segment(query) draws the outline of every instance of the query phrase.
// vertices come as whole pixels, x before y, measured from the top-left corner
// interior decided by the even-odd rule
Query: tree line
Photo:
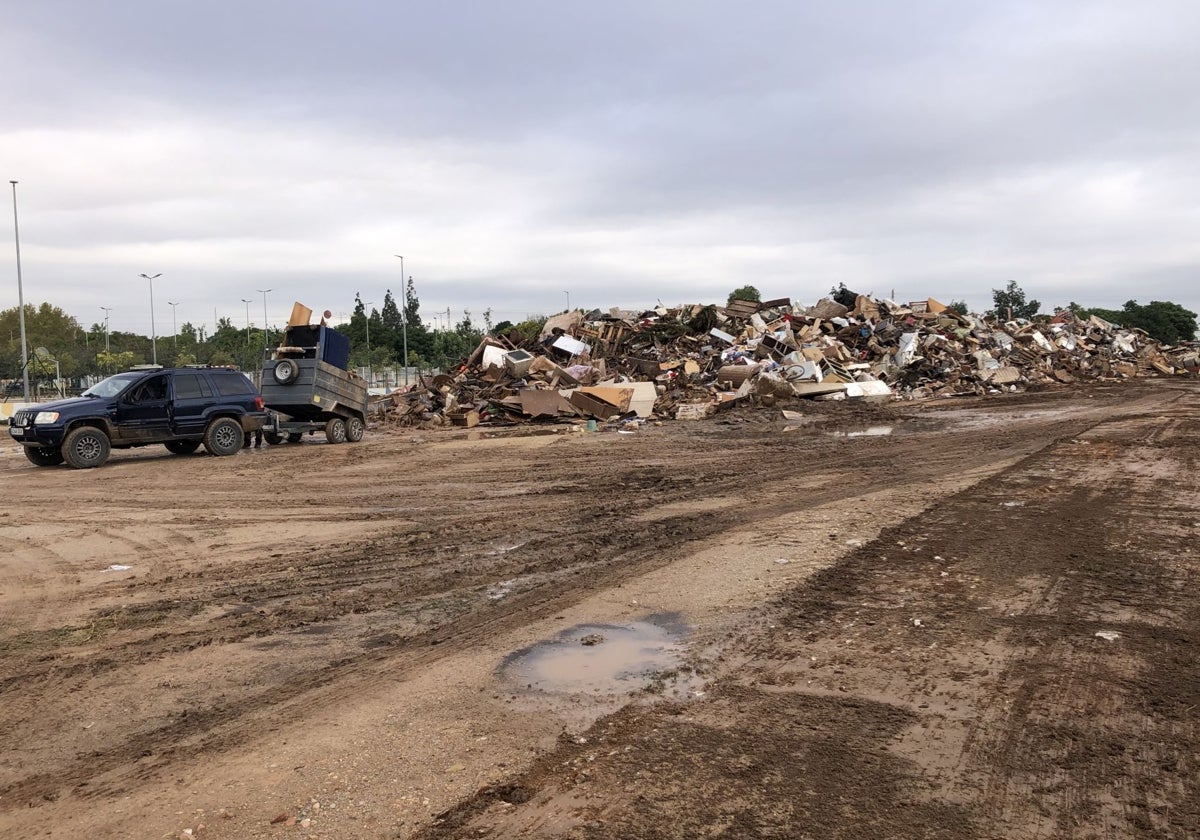
[[[238,328],[230,318],[220,318],[210,333],[205,325],[181,324],[176,334],[153,337],[122,331],[106,332],[103,322],[84,327],[75,317],[45,301],[39,305],[25,304],[25,314],[30,380],[52,390],[55,376],[70,380],[109,375],[138,364],[157,363],[168,367],[195,364],[229,365],[248,371],[261,367],[266,354],[280,342],[280,330],[250,324]],[[333,325],[351,339],[351,367],[378,369],[406,364],[421,370],[447,369],[469,356],[487,331],[504,332],[518,327],[535,337],[545,319],[539,317],[518,326],[506,321],[493,324],[489,310],[484,311],[482,324],[476,324],[469,310],[464,310],[459,320],[441,329],[430,329],[420,315],[420,303],[411,277],[405,287],[403,311],[389,289],[380,308],[367,309],[360,294],[356,294],[354,311],[347,323]],[[21,380],[22,359],[18,308],[0,311],[0,380]]]

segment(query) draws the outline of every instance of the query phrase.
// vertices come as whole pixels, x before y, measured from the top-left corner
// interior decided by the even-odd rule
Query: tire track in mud
[[[584,470],[609,468],[604,480],[610,487],[619,476],[620,493],[598,498],[587,481],[564,501],[562,489],[518,495],[486,521],[484,546],[512,536],[513,523],[538,510],[549,494],[561,507],[576,502],[585,510],[544,531],[525,554],[550,559],[565,539],[576,539],[593,549],[594,556],[568,579],[555,581],[428,630],[297,675],[283,683],[212,706],[75,759],[69,766],[25,778],[0,791],[3,803],[26,801],[85,784],[93,795],[119,790],[125,777],[149,778],[170,765],[176,757],[214,750],[270,728],[273,721],[295,720],[311,710],[350,696],[363,684],[399,677],[493,635],[551,615],[601,589],[661,567],[690,550],[691,543],[795,509],[798,504],[823,504],[902,485],[919,488],[936,477],[1007,460],[1088,428],[1087,419],[1074,418],[1011,431],[971,432],[854,442],[854,446],[769,434],[717,452],[672,443],[691,460],[649,470],[633,461],[615,472],[608,453],[558,466],[564,478]],[[241,598],[259,604],[317,590],[334,591],[371,583],[403,570],[396,560],[443,548],[447,535],[466,528],[481,529],[479,518],[447,512],[441,524],[397,553],[382,557],[402,536],[369,541],[318,565],[315,576],[289,585],[285,577],[295,557],[281,556],[245,569],[255,588],[236,582],[200,588],[183,602],[206,603]],[[64,668],[57,662],[22,675],[22,680],[45,681],[47,691],[80,690],[95,674],[218,641],[270,634],[312,623],[304,620],[283,628],[249,614],[245,625],[194,628],[178,634],[161,634],[106,651],[95,663]],[[637,540],[614,536],[614,523],[630,521],[655,500],[653,493],[670,492],[670,501],[706,498],[713,483],[745,471],[749,462],[756,485],[785,488],[801,473],[807,480],[802,501],[782,495],[757,506],[749,517],[745,508],[720,513],[712,511],[632,524]],[[427,577],[421,586],[359,599],[337,609],[379,610],[396,600],[463,588],[464,581],[446,567],[462,555],[417,561]],[[473,583],[505,577],[516,567],[516,562],[479,569]],[[814,492],[813,482],[827,475],[830,486]],[[805,458],[821,459],[825,464],[814,471]],[[479,477],[495,474],[480,466]],[[966,454],[957,445],[972,442]],[[16,694],[16,680],[5,685]]]

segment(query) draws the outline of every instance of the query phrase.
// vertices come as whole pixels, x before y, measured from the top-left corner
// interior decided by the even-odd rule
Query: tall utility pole
[[[249,299],[241,299],[246,305],[246,335],[247,347],[250,343],[250,321],[249,306],[252,301]]]
[[[112,308],[101,306],[100,308],[106,312],[104,326],[105,324],[105,352],[110,353],[109,338],[109,317]]]
[[[178,345],[178,337],[176,313],[176,308],[179,302],[174,302],[168,301],[168,303],[172,308],[173,333],[174,343],[174,348],[177,353]]]
[[[30,402],[30,388],[28,368],[28,349],[23,298],[23,289],[19,237],[19,225],[18,220],[16,187],[19,181],[9,180],[12,186],[14,218],[14,230],[16,249],[16,258],[18,289],[19,318],[24,397],[25,402]]]
[[[256,290],[259,293],[263,295],[264,315],[264,325],[263,329],[264,337],[264,363],[269,349],[268,342],[268,333],[269,323],[267,313],[267,295],[272,289]]]
[[[401,309],[402,321],[403,351],[403,358],[402,363],[404,368],[405,382],[406,388],[409,384],[408,367],[407,336],[407,317],[408,287],[405,280],[404,263],[404,257],[401,255],[394,255],[401,260],[402,288],[402,292],[404,305]]]
[[[152,330],[152,363],[157,365],[156,342],[156,331],[154,317],[153,280],[163,275],[160,272],[152,276],[143,273],[138,275],[148,280],[150,285],[151,320]]]

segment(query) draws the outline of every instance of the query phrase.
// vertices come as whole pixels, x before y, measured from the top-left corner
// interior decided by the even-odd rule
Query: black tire
[[[227,456],[234,455],[243,448],[244,440],[244,435],[241,425],[236,420],[226,417],[221,417],[212,421],[207,428],[204,435],[204,446],[209,453],[216,456]]]
[[[87,469],[102,466],[107,460],[110,453],[110,441],[103,430],[93,426],[80,426],[70,431],[64,439],[60,452],[69,466],[76,469]]]
[[[60,449],[44,447],[31,447],[28,446],[24,447],[25,455],[30,462],[40,467],[47,467],[61,465],[64,461],[64,457]]]
[[[273,432],[264,432],[264,440],[271,445],[279,445],[284,442],[284,438],[281,434]]]
[[[288,443],[301,443],[303,436],[303,434],[299,432],[291,432],[293,433],[288,433],[286,439]]]
[[[273,375],[276,381],[282,385],[288,385],[295,381],[298,377],[299,367],[295,361],[288,359],[284,359],[277,362],[273,371]]]
[[[164,444],[167,450],[172,453],[178,455],[189,455],[194,453],[200,448],[201,442],[192,440],[177,440],[175,441],[169,441]]]
[[[338,444],[345,443],[347,439],[347,426],[346,421],[339,417],[335,417],[326,422],[325,429],[325,434],[328,442],[332,444]]]
[[[351,417],[346,420],[346,440],[353,443],[356,443],[362,440],[365,430],[365,426],[362,420],[357,417]]]

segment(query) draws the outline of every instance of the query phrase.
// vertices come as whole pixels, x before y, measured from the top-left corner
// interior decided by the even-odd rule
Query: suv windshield
[[[83,392],[83,396],[112,397],[117,395],[133,382],[145,375],[144,373],[121,373],[105,379]]]

